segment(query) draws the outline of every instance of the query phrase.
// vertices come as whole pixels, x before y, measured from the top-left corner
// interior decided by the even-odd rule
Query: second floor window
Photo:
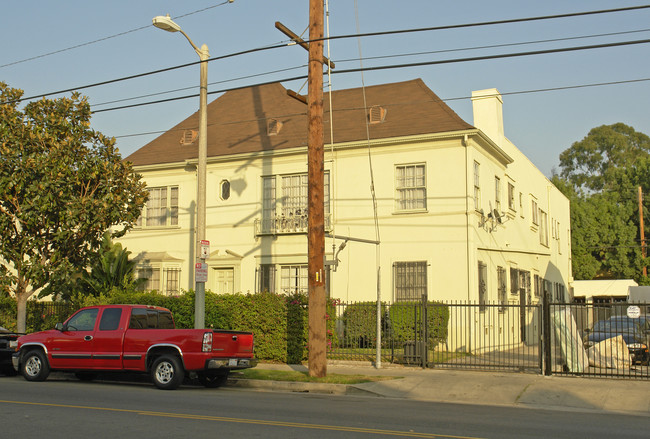
[[[474,174],[474,194],[473,194],[475,209],[478,210],[480,209],[481,201],[480,178],[480,164],[475,161],[473,166]]]
[[[265,176],[262,182],[262,232],[292,232],[306,231],[307,225],[308,203],[308,173]],[[330,195],[329,172],[324,172],[324,203],[325,227],[328,229],[330,208]]]
[[[424,163],[414,165],[399,165],[395,167],[396,179],[396,211],[421,210],[426,209],[426,171]]]
[[[508,183],[508,205],[509,209],[514,211],[516,209],[515,200],[515,186],[510,183]]]
[[[148,188],[149,194],[149,198],[142,210],[141,216],[137,222],[137,226],[150,227],[178,226],[178,215],[179,209],[178,205],[179,191],[178,186],[165,186],[163,187],[154,187]]]
[[[495,177],[495,206],[498,211],[501,211],[501,188],[500,179],[499,177]]]

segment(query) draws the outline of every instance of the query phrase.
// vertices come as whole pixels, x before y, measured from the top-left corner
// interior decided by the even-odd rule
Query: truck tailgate
[[[252,358],[254,346],[253,340],[253,336],[252,332],[223,330],[213,330],[213,336],[212,351],[214,355],[226,357]]]

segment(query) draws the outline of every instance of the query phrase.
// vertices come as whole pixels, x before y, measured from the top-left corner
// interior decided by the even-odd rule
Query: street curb
[[[229,378],[225,386],[229,387],[255,389],[266,391],[276,391],[300,393],[314,393],[318,394],[371,396],[378,397],[383,396],[377,393],[363,389],[358,388],[352,385],[340,384],[316,383],[284,381],[262,380]]]

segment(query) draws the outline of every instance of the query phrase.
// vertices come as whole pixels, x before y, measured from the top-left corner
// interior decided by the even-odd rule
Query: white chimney
[[[502,109],[503,103],[501,95],[496,88],[474,91],[473,90],[472,97],[474,126],[482,131],[490,137],[497,145],[501,146],[503,142],[504,134]]]

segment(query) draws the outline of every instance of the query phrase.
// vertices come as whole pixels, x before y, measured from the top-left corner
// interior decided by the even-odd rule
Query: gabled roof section
[[[231,154],[254,153],[306,146],[308,137],[307,106],[286,94],[286,89],[279,83],[228,91],[208,105],[208,157],[226,156]],[[332,97],[334,112],[334,139],[335,143],[362,141],[366,139],[366,123],[368,119],[368,109],[376,105],[387,110],[384,122],[370,125],[370,139],[388,138],[465,130],[474,128],[464,121],[419,79],[409,81],[366,87],[366,108],[364,108],[363,89],[359,88],[334,91]],[[126,158],[136,166],[183,162],[198,158],[198,141],[189,144],[180,142],[187,130],[198,130],[198,111]],[[329,97],[326,92],[324,99],[325,142],[329,144]],[[280,123],[282,128],[277,134],[269,135],[268,119],[273,119]]]

